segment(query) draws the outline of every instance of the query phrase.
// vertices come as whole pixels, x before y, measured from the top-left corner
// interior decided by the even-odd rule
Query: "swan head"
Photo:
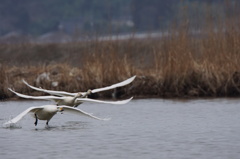
[[[59,107],[57,108],[58,112],[63,112],[64,110],[64,108],[63,107]]]
[[[92,90],[90,88],[86,93],[88,94],[86,95],[90,95],[92,92]]]

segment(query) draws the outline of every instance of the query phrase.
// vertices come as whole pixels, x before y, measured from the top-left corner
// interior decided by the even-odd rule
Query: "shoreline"
[[[233,96],[235,97],[230,96],[212,97],[170,97],[164,98],[166,97],[152,96],[133,96],[133,99],[131,100],[142,100],[149,99],[149,100],[153,99],[166,100],[170,100],[184,102],[194,100],[214,100],[223,99],[236,100],[240,100],[239,96]],[[1,98],[0,102],[17,101],[46,101],[48,100],[43,100],[29,99],[25,99],[15,96],[17,97],[13,97],[2,99]],[[129,98],[130,97],[114,98],[106,98],[102,97],[100,98],[93,98],[91,99],[103,100],[107,100],[111,101],[122,100]],[[49,102],[51,102],[50,100]]]

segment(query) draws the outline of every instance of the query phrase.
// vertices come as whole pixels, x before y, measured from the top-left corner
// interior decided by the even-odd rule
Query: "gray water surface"
[[[78,108],[95,115],[99,117],[110,117],[111,121],[100,121],[85,117],[69,114],[56,114],[49,123],[50,127],[45,128],[45,121],[40,121],[36,128],[33,124],[35,120],[29,115],[19,122],[15,128],[6,128],[1,125],[10,119],[14,117],[29,107],[49,104],[49,102],[41,101],[12,101],[0,102],[0,158],[5,159],[28,158],[42,158],[61,159],[76,158],[93,159],[97,158],[106,159],[118,158],[160,159],[191,159],[195,158],[200,159],[240,159],[240,99],[220,99],[188,100],[184,101],[178,100],[148,99],[141,100],[133,100],[129,103],[125,105],[109,105],[90,103],[82,103]]]

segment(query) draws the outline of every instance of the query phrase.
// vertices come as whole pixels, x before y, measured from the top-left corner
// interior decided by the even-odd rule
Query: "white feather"
[[[24,80],[22,80],[24,84],[25,84],[29,87],[35,90],[40,91],[54,95],[63,96],[76,96],[78,93],[71,93],[63,91],[45,90],[47,89],[38,88],[33,86],[32,86],[29,84]],[[113,85],[101,88],[99,88],[91,90],[92,93],[95,93],[103,91],[110,90],[115,88],[124,86],[132,82],[136,77],[136,75],[132,77],[119,83],[113,84]],[[88,92],[80,92],[80,93],[85,94]]]

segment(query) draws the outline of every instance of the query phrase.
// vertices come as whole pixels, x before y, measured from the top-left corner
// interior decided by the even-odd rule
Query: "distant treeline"
[[[60,30],[71,34],[82,33],[117,33],[137,31],[144,31],[161,29],[165,29],[170,26],[173,22],[182,21],[186,14],[189,14],[191,19],[196,19],[193,22],[193,26],[199,26],[202,22],[201,18],[210,15],[214,21],[226,18],[231,17],[231,10],[240,10],[238,5],[239,1],[235,0],[166,0],[84,0],[72,0],[68,1],[64,0],[42,0],[38,1],[34,0],[1,0],[0,7],[0,17],[1,21],[0,26],[0,36],[12,32],[18,32],[29,35],[38,35],[53,31]]]

